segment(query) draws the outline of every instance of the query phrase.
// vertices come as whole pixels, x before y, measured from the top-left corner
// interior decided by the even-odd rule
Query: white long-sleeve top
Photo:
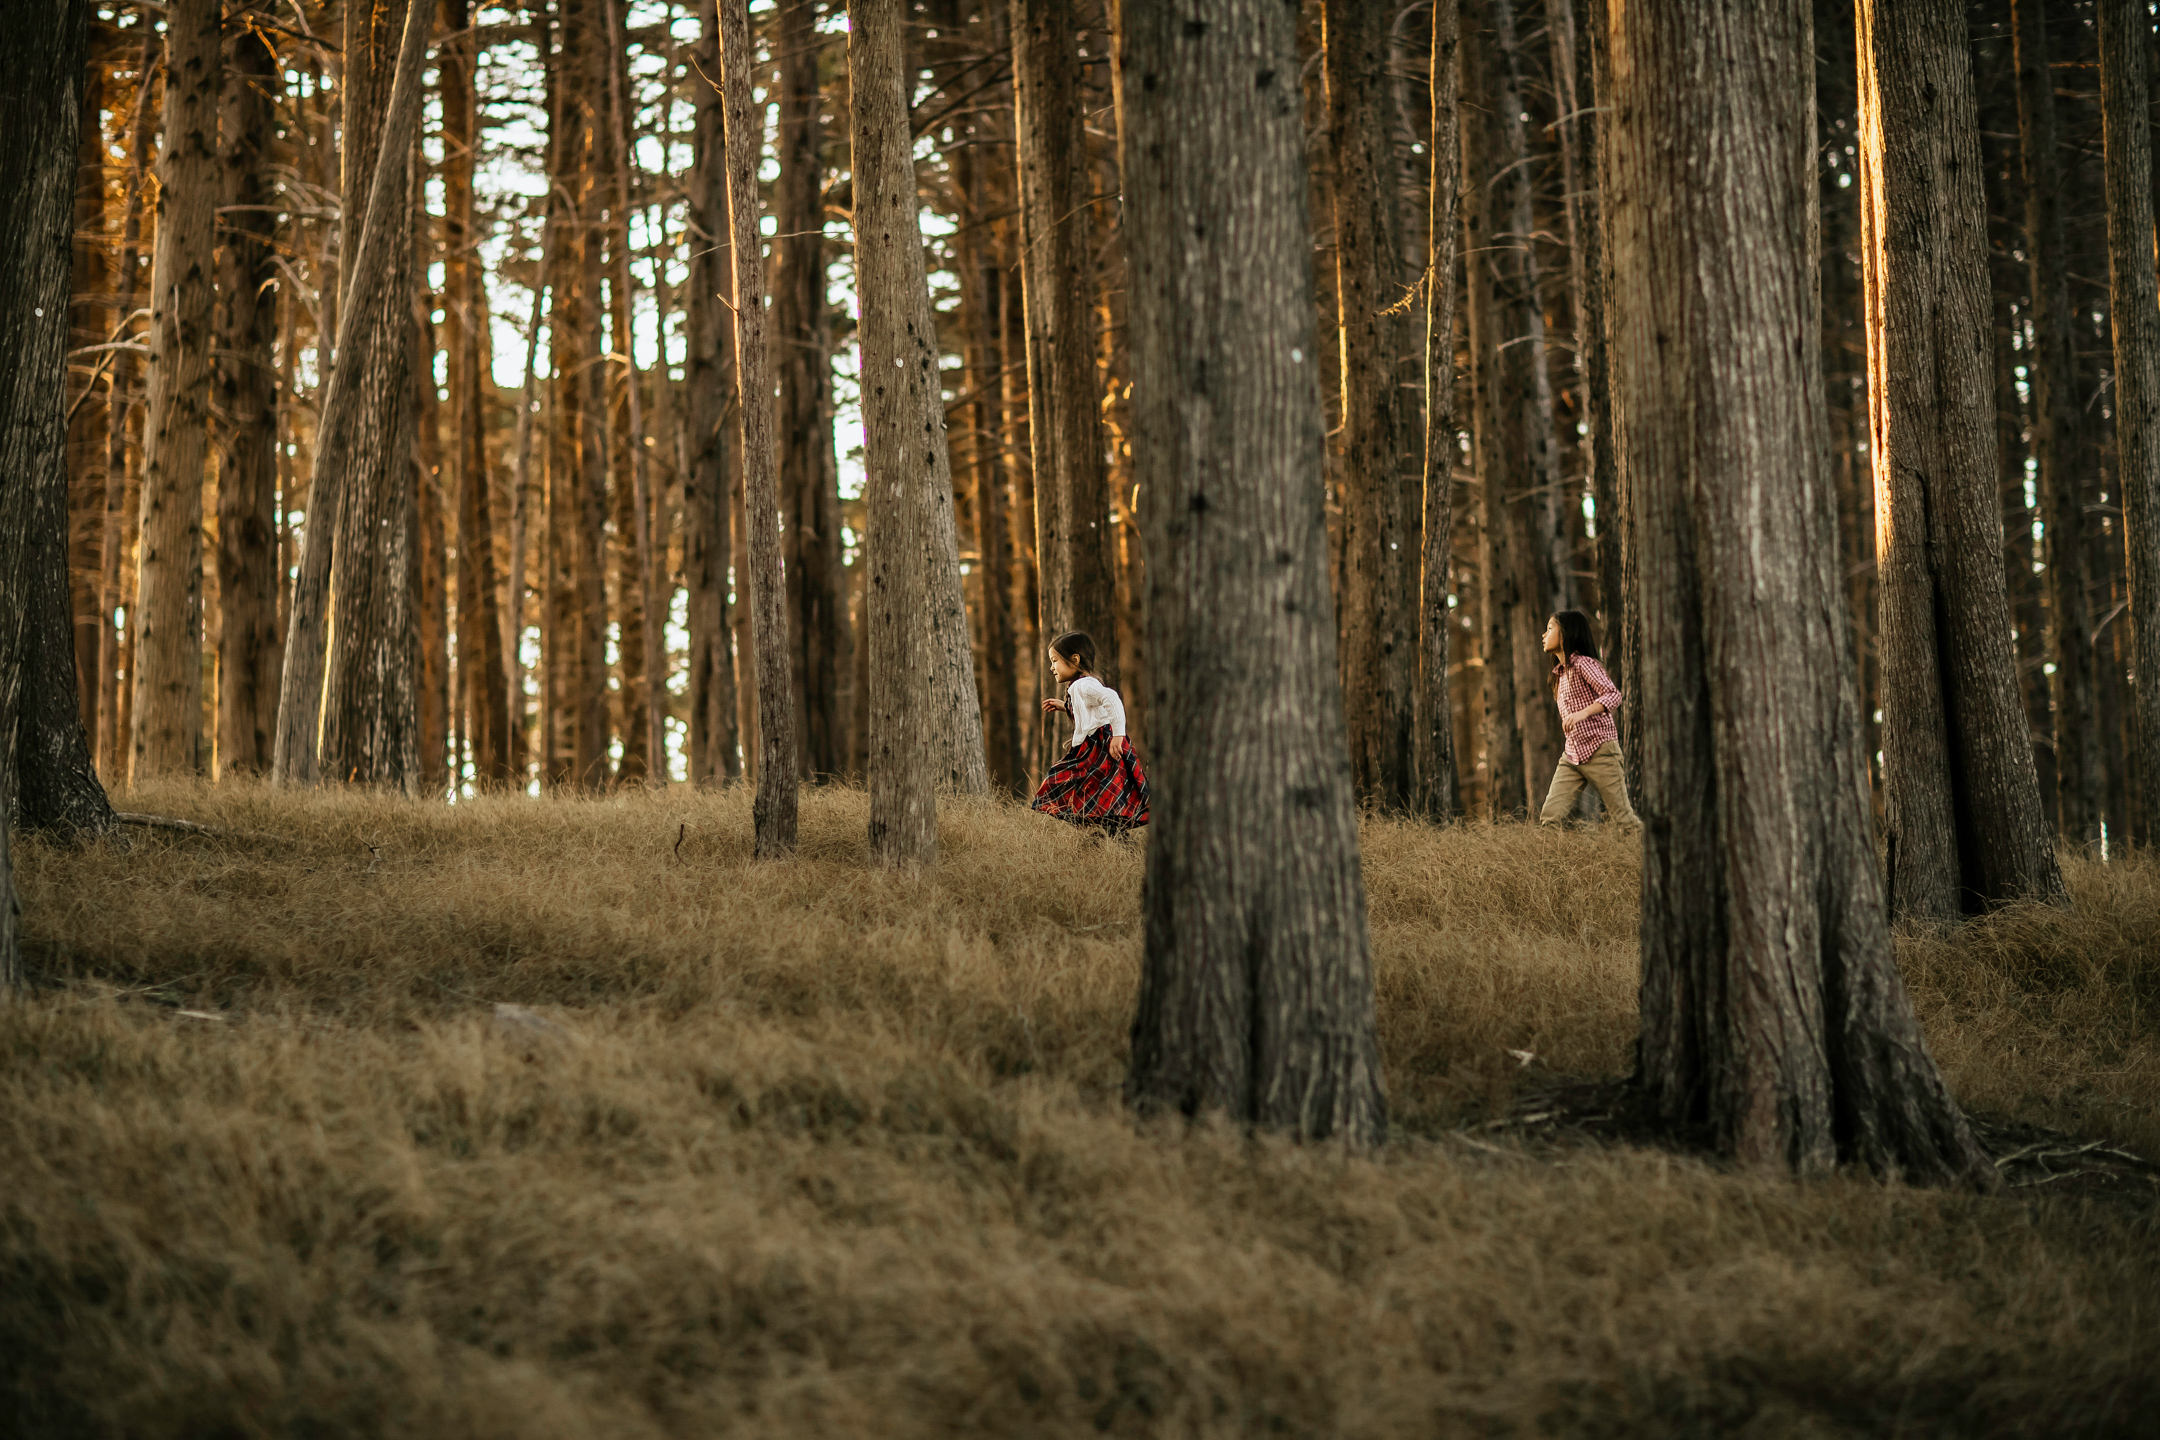
[[[1106,722],[1111,725],[1113,736],[1124,736],[1126,732],[1126,715],[1118,693],[1091,675],[1082,675],[1070,683],[1067,694],[1068,709],[1074,721],[1073,745],[1077,745],[1093,730]]]

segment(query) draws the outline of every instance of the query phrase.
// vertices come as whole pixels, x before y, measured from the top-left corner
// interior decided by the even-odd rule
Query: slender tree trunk
[[[696,89],[695,158],[688,182],[689,277],[685,295],[688,458],[684,480],[690,703],[690,781],[699,784],[737,780],[742,774],[733,637],[728,605],[731,534],[726,398],[731,391],[725,295],[732,264],[727,204],[723,99],[707,80],[721,72],[715,0],[704,0],[700,39],[694,67],[700,78]]]
[[[1421,444],[1413,378],[1418,350],[1405,304],[1411,280],[1404,263],[1393,99],[1389,68],[1392,11],[1360,0],[1326,0],[1325,62],[1331,142],[1343,452],[1343,542],[1347,559],[1343,663],[1352,761],[1360,797],[1391,811],[1412,808],[1421,511],[1414,499]]]
[[[752,645],[751,683],[757,695],[759,749],[754,817],[754,852],[758,858],[779,858],[795,849],[798,805],[797,737],[780,532],[782,522],[773,396],[775,389],[761,251],[758,177],[764,142],[764,110],[752,95],[753,47],[744,0],[719,0],[719,23],[726,120],[728,194],[734,277],[736,354],[743,453],[744,503]]]
[[[2050,617],[2060,829],[2073,843],[2098,841],[2105,773],[2098,730],[2097,681],[2083,507],[2085,441],[2083,413],[2077,397],[2074,318],[2069,291],[2062,195],[2070,173],[2058,147],[2053,74],[2048,59],[2045,7],[2039,0],[2013,0],[2023,175],[2026,195],[2025,246],[2032,270],[2034,349],[2030,362],[2035,414],[2033,447],[2044,527],[2045,579]]]
[[[2068,903],[2045,821],[2016,679],[2016,662],[2001,568],[2001,521],[1996,499],[1987,237],[1975,103],[1964,8],[1953,0],[1858,0],[1862,249],[1865,265],[1871,423],[1884,672],[1883,741],[1888,883],[1893,915],[1940,922],[2017,898]]]
[[[538,484],[532,470],[534,427],[542,401],[537,371],[539,338],[550,281],[554,274],[560,229],[556,196],[551,192],[544,204],[542,238],[526,333],[525,359],[516,428],[506,567],[503,646],[506,699],[509,713],[508,764],[513,783],[523,787],[531,758],[537,756],[545,779],[547,752],[545,699],[547,684],[544,656],[541,683],[541,722],[528,744],[526,717],[526,675],[523,654],[530,563],[529,553]],[[544,615],[548,599],[545,580],[538,589]]]
[[[1076,11],[1063,0],[1011,0],[1014,109],[1018,141],[1030,412],[1038,519],[1038,561],[1043,567],[1041,624],[1046,642],[1062,631],[1085,630],[1096,642],[1100,674],[1114,687],[1118,682],[1109,494],[1098,417],[1091,306],[1095,288],[1091,209]]]
[[[1611,228],[1615,378],[1623,393],[1646,647],[1639,682],[1654,724],[1641,739],[1645,818],[1641,1082],[1665,1122],[1707,1125],[1720,1151],[1750,1164],[1814,1171],[1846,1159],[1914,1181],[1993,1187],[1997,1179],[1928,1055],[1894,962],[1857,763],[1858,720],[1839,592],[1816,317],[1813,86],[1810,12],[1799,0],[1707,7],[1685,0],[1652,0],[1612,8]]]
[[[97,669],[99,654],[98,581],[102,568],[105,439],[112,390],[107,378],[118,352],[101,349],[90,359],[89,374],[70,374],[67,446],[69,600],[80,723],[95,749],[101,691]],[[71,261],[71,351],[119,339],[113,328],[121,316],[109,310],[105,227],[107,143],[101,117],[108,102],[110,63],[101,55],[87,62],[79,98]]]
[[[212,364],[214,222],[219,185],[217,140],[222,67],[219,0],[178,0],[168,12],[168,59],[152,279],[153,326],[149,367],[148,429],[137,586],[130,777],[134,784],[159,775],[193,773],[201,768],[202,492],[206,467]]]
[[[2134,803],[2129,838],[2147,848],[2160,847],[2160,685],[2150,678],[2160,663],[2160,427],[2160,288],[2155,277],[2150,94],[2147,71],[2154,27],[2147,7],[2124,0],[2101,0],[2098,4],[2105,139],[2110,288],[2116,383],[2114,401],[2127,582],[2127,650],[2136,692],[2125,706],[2130,718]]]
[[[220,405],[228,428],[218,476],[218,584],[220,603],[216,753],[219,775],[267,773],[273,759],[278,681],[282,660],[276,515],[277,481],[277,378],[274,355],[282,293],[276,250],[270,126],[281,73],[274,53],[259,30],[242,28],[234,39],[234,81],[225,94],[224,203],[233,209],[226,224],[221,271],[224,327],[219,368]]]
[[[407,515],[412,563],[408,570],[409,604],[416,619],[418,667],[416,678],[416,790],[438,799],[447,794],[450,779],[451,743],[450,655],[446,513],[442,482],[441,399],[434,379],[436,344],[432,313],[439,298],[430,292],[428,282],[437,249],[432,217],[425,207],[424,168],[416,155],[413,226],[415,291],[407,335],[412,349],[409,370],[416,431],[407,466],[411,493]],[[425,6],[432,0],[410,0]]]
[[[1347,764],[1321,482],[1322,423],[1293,9],[1256,0],[1196,0],[1178,8],[1138,4],[1121,13],[1116,64],[1131,284],[1135,459],[1148,547],[1150,653],[1158,657],[1153,712],[1160,740],[1144,893],[1145,950],[1126,1089],[1137,1108],[1193,1114],[1216,1109],[1245,1124],[1367,1146],[1386,1129],[1352,779]]]
[[[1430,182],[1426,239],[1424,388],[1426,401],[1420,550],[1416,689],[1413,724],[1416,786],[1413,809],[1422,819],[1442,823],[1454,820],[1461,809],[1448,674],[1453,530],[1453,476],[1459,441],[1455,399],[1455,359],[1461,203],[1459,0],[1434,0],[1430,79]]]

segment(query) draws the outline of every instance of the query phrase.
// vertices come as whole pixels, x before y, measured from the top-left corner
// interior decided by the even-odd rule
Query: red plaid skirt
[[[1031,808],[1082,826],[1098,827],[1113,834],[1148,824],[1148,782],[1139,765],[1136,752],[1129,744],[1122,756],[1114,756],[1109,749],[1110,731],[1107,723],[1093,730],[1047,773],[1031,802]]]

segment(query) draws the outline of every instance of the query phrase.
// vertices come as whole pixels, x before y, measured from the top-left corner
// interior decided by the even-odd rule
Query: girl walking
[[[1048,771],[1030,804],[1032,808],[1082,826],[1116,835],[1148,823],[1148,784],[1126,735],[1126,717],[1120,697],[1092,673],[1096,662],[1095,644],[1085,632],[1068,632],[1052,642],[1048,655],[1058,682],[1067,686],[1066,699],[1046,698],[1042,703],[1043,713],[1064,712],[1074,717],[1073,742],[1064,757]]]
[[[1567,743],[1540,815],[1540,824],[1559,825],[1568,818],[1586,781],[1596,788],[1609,817],[1627,831],[1641,828],[1627,796],[1617,738],[1616,713],[1622,698],[1599,660],[1588,617],[1575,609],[1551,615],[1543,639],[1543,649],[1557,658],[1551,678]]]

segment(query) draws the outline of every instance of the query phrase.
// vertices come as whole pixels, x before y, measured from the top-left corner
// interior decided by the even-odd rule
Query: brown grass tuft
[[[53,984],[0,1006],[0,1411],[22,1435],[590,1436],[1075,1434],[2136,1434],[2160,1401],[2160,1253],[2152,1208],[2022,1193],[1987,1201],[1844,1178],[1801,1185],[1645,1150],[1528,1147],[1467,1126],[1499,1112],[1523,1076],[1622,1071],[1633,1039],[1637,852],[1620,836],[1367,822],[1364,834],[1396,1142],[1370,1160],[1181,1125],[1137,1129],[1117,1103],[1136,973],[1141,843],[1100,842],[1006,804],[948,805],[936,871],[913,879],[864,866],[862,794],[806,793],[800,860],[752,866],[746,793],[424,808],[359,795],[286,796],[229,787],[131,795],[127,803],[249,835],[135,834],[131,848],[25,845],[20,856],[32,964]],[[1900,948],[1935,1051],[1968,1105],[2160,1151],[2160,866],[2070,860],[2076,912],[2017,911]]]

